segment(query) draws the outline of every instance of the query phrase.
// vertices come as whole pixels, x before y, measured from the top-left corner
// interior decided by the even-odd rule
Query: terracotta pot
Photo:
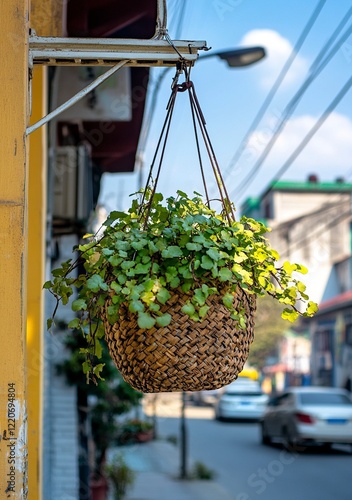
[[[140,432],[137,435],[136,433],[136,438],[137,442],[141,442],[140,443],[149,441],[153,439],[153,431],[151,428],[151,430]]]
[[[103,476],[92,478],[91,477],[90,485],[91,495],[91,499],[94,500],[105,500],[107,499],[108,487],[108,483],[107,479]]]

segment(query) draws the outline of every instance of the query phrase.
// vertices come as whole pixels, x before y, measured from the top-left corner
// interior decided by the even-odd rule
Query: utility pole
[[[0,273],[1,348],[0,377],[0,499],[27,499],[27,434],[26,375],[26,291],[27,257],[27,218],[26,214],[28,173],[26,129],[29,115],[28,68],[29,0],[14,0],[1,3],[0,27],[2,35],[0,45],[3,56],[1,61],[0,124],[1,151],[0,160],[0,227],[1,249]]]
[[[188,466],[187,462],[188,456],[188,435],[187,430],[185,410],[186,406],[186,393],[183,391],[181,396],[182,400],[181,414],[180,423],[181,445],[181,460],[180,479],[188,479]]]

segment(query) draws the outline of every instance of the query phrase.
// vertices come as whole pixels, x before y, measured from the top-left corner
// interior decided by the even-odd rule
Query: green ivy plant
[[[197,193],[191,198],[181,191],[177,191],[177,196],[164,200],[162,194],[147,190],[144,194],[138,193],[127,212],[113,211],[104,223],[102,236],[86,235],[87,242],[78,246],[79,257],[75,260],[69,259],[52,272],[53,279],[43,285],[57,298],[57,305],[53,315],[47,322],[50,329],[59,302],[67,305],[76,288],[77,294],[71,302],[71,306],[78,316],[68,325],[72,328],[80,328],[87,342],[84,372],[99,378],[102,364],[94,365],[93,358],[101,356],[101,340],[105,334],[101,317],[105,312],[111,325],[118,321],[121,304],[128,304],[129,311],[137,315],[139,328],[164,327],[171,322],[171,314],[161,312],[161,306],[167,302],[176,288],[190,295],[189,300],[182,308],[182,312],[196,322],[202,321],[209,308],[206,302],[210,295],[222,293],[222,300],[231,317],[242,329],[246,328],[244,311],[234,308],[234,293],[239,286],[251,294],[262,296],[267,294],[286,306],[283,310],[282,318],[293,322],[300,316],[312,316],[317,310],[317,304],[309,300],[304,283],[297,279],[297,273],[304,274],[308,271],[303,265],[288,262],[278,265],[279,254],[271,248],[265,235],[269,230],[263,223],[243,216],[237,221],[229,221],[226,213],[217,213],[204,202],[201,195]],[[84,265],[84,272],[75,277],[72,272],[80,265]]]

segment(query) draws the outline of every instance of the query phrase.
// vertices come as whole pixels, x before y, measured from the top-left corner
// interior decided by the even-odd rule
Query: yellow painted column
[[[30,135],[29,150],[28,222],[28,281],[27,304],[27,363],[28,385],[27,389],[28,399],[28,472],[29,500],[41,500],[42,494],[42,406],[44,358],[43,343],[43,326],[44,322],[43,305],[43,291],[42,286],[45,280],[45,245],[46,223],[46,198],[47,146],[46,127],[42,127]],[[31,123],[36,122],[47,113],[47,67],[36,66],[33,71],[32,90],[32,106]]]
[[[0,367],[0,499],[27,499],[27,431],[26,386],[26,331],[25,327],[26,311],[27,239],[27,163],[25,131],[28,117],[28,30],[29,4],[28,0],[12,0],[1,3],[0,28],[0,52],[3,56],[1,60],[0,75],[1,86],[0,99],[0,239],[1,248],[0,269],[0,306],[1,328]]]
[[[30,147],[29,164],[28,215],[28,277],[27,322],[28,404],[28,448],[29,500],[41,500],[42,496],[43,442],[43,379],[44,361],[43,330],[45,323],[43,311],[44,307],[44,299],[42,287],[45,280],[45,251],[46,229],[47,167],[47,146],[46,127],[42,127],[30,135],[29,143]],[[62,36],[64,2],[55,0],[31,0],[30,26],[38,36]],[[34,123],[47,114],[47,68],[35,66],[33,71],[32,90],[32,109],[30,122]]]

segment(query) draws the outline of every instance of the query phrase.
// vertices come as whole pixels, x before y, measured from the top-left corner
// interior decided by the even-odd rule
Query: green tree
[[[254,340],[250,349],[248,361],[250,365],[260,370],[265,366],[268,357],[276,354],[279,341],[283,338],[285,333],[287,330],[287,322],[280,317],[283,307],[279,303],[268,296],[265,296],[258,298],[254,334]]]

